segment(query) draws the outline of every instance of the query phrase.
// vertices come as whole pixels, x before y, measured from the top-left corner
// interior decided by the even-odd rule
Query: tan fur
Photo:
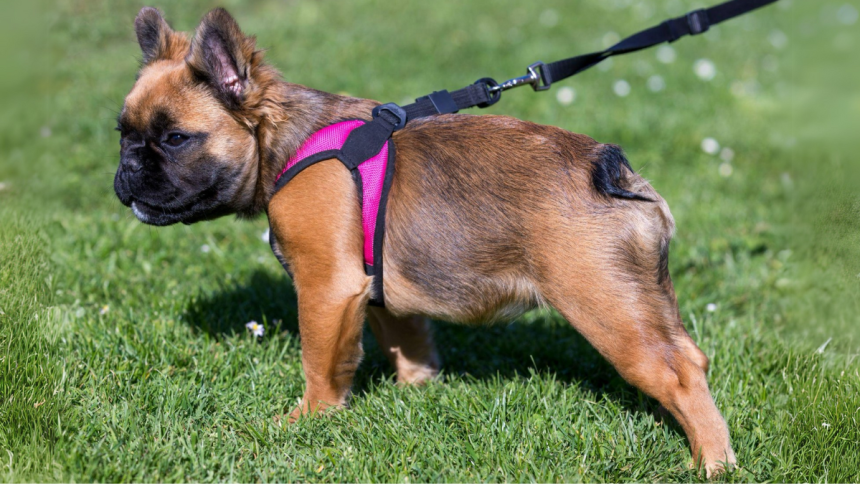
[[[333,406],[345,406],[353,375],[363,354],[361,346],[361,330],[370,289],[370,278],[364,274],[362,256],[363,235],[360,229],[360,208],[356,197],[349,197],[341,203],[328,203],[332,198],[337,199],[354,190],[354,184],[347,170],[337,160],[329,160],[310,167],[295,177],[270,203],[271,229],[286,260],[294,270],[294,283],[299,302],[299,325],[303,348],[302,361],[307,380],[307,388],[300,407],[290,415],[293,419],[304,413]]]
[[[708,360],[688,335],[681,320],[668,269],[668,244],[676,228],[667,204],[646,181],[619,162],[620,151],[582,135],[501,116],[473,116],[459,114],[417,119],[393,136],[397,148],[396,171],[389,197],[383,253],[386,309],[369,311],[371,328],[402,383],[421,383],[439,372],[439,360],[426,316],[468,323],[503,320],[544,303],[557,309],[630,383],[655,398],[676,417],[689,438],[693,454],[710,475],[735,462],[727,428],[710,395],[706,379]],[[119,123],[132,134],[145,133],[156,148],[164,130],[181,129],[196,133],[194,146],[178,154],[186,160],[164,177],[179,190],[189,190],[208,203],[188,217],[193,221],[232,212],[247,217],[266,210],[270,221],[276,254],[292,269],[298,300],[303,366],[308,383],[301,404],[290,413],[290,421],[325,408],[346,406],[355,370],[362,358],[361,335],[372,283],[363,270],[361,214],[356,187],[347,169],[337,160],[324,161],[304,170],[274,196],[274,180],[308,135],[329,124],[348,118],[368,118],[374,101],[337,96],[284,82],[223,9],[206,15],[192,40],[171,31],[153,9],[143,10],[136,24],[147,61],[124,107]],[[223,193],[212,194],[190,175],[210,173],[216,168],[228,174],[220,181]],[[124,173],[117,185],[130,200],[141,184],[138,175]],[[603,182],[653,201],[617,198],[600,190]],[[612,181],[597,177],[605,167],[618,168]],[[170,126],[159,131],[153,118],[168,118]]]

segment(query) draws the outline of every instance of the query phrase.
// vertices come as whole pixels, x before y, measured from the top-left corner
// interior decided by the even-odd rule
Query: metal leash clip
[[[548,90],[551,86],[551,80],[547,79],[546,67],[543,62],[538,61],[528,66],[528,73],[524,76],[513,78],[503,82],[496,86],[489,87],[489,91],[492,93],[504,91],[524,85],[531,85],[535,91],[539,91]]]

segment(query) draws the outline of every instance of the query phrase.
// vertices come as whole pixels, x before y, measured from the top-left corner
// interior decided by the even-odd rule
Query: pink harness
[[[363,120],[348,120],[328,126],[316,132],[307,139],[293,157],[289,159],[284,169],[276,180],[276,192],[304,169],[318,162],[334,158],[339,159],[351,172],[358,189],[362,210],[362,224],[364,235],[363,253],[366,273],[374,277],[374,293],[371,299],[371,304],[384,305],[382,290],[382,250],[384,231],[384,219],[387,197],[394,171],[394,143],[389,139],[376,154],[364,160],[353,160],[341,151],[353,130],[367,123]],[[285,268],[286,264],[281,260]]]

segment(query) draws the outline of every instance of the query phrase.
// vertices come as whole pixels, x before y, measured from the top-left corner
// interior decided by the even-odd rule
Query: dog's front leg
[[[299,326],[301,338],[303,368],[306,378],[306,389],[300,405],[290,413],[291,423],[303,415],[324,410],[329,407],[342,407],[346,404],[355,372],[363,355],[361,342],[366,304],[369,297],[369,284],[358,283],[345,292],[343,287],[334,287],[320,284],[305,288],[299,294]]]
[[[290,422],[303,415],[346,404],[354,374],[362,357],[361,337],[371,286],[371,278],[364,273],[362,250],[364,240],[361,225],[361,213],[354,185],[349,173],[338,160],[330,160],[315,164],[301,172],[273,197],[268,210],[275,251],[291,269],[298,299],[299,325],[302,348],[302,363],[307,382],[301,404],[290,413]]]

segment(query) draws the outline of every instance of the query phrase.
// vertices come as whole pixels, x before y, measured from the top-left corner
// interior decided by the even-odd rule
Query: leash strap
[[[777,1],[778,0],[734,0],[706,9],[695,10],[683,16],[672,19],[628,37],[606,50],[565,59],[542,66],[541,71],[543,84],[539,87],[549,87],[552,83],[568,78],[593,66],[611,56],[639,51],[666,42],[673,42],[684,36],[701,34],[709,30],[711,26],[746,13]]]
[[[594,66],[609,57],[638,51],[666,42],[673,42],[687,35],[697,35],[706,32],[712,26],[773,3],[779,0],[732,0],[707,9],[699,9],[682,16],[665,21],[658,25],[630,36],[605,50],[569,58],[547,64],[536,62],[528,67],[528,73],[524,76],[511,79],[500,84],[490,78],[484,78],[469,86],[450,93],[446,90],[438,91],[417,99],[415,103],[401,107],[394,104],[386,104],[386,109],[399,108],[405,116],[405,121],[438,114],[456,113],[460,110],[475,107],[487,107],[499,101],[502,91],[528,84],[536,91],[548,90],[553,83],[563,80]]]

